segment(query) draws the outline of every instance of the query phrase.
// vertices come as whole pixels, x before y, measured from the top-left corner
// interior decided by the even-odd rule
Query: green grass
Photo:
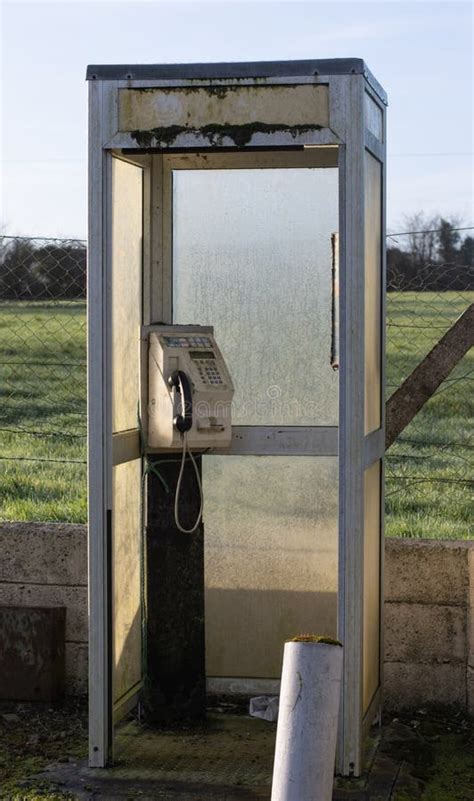
[[[85,302],[4,302],[0,304],[0,518],[8,520],[28,520],[85,522],[87,517],[86,494],[86,352]]]
[[[398,441],[388,450],[386,462],[386,532],[388,536],[447,539],[465,539],[473,536],[472,522],[474,509],[472,499],[473,461],[474,439],[473,435],[474,353],[472,348],[434,396],[405,430]],[[387,398],[395,390],[452,324],[469,303],[469,293],[446,292],[439,295],[432,293],[392,293],[388,294],[387,365]]]
[[[0,439],[0,519],[85,522],[87,517],[85,460],[86,400],[85,302],[2,302],[0,306],[0,430]],[[386,532],[388,536],[456,539],[472,537],[472,485],[473,437],[474,354],[472,350],[387,453]],[[387,397],[392,393],[467,306],[470,293],[390,293],[388,297],[387,364]]]
[[[402,761],[400,777],[393,792],[393,801],[471,801],[474,797],[474,730],[471,721],[453,713],[442,716],[440,712],[420,710],[411,714],[409,718],[402,715],[402,722],[392,722],[391,727],[397,737],[382,743],[381,750],[388,756]],[[390,734],[390,725],[385,736]]]

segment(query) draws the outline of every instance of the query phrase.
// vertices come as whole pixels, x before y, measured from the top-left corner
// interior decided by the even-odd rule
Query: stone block
[[[466,710],[466,667],[462,663],[456,664],[421,664],[386,662],[384,666],[384,708],[401,712],[404,709],[422,708],[426,706],[451,706]]]
[[[75,643],[66,643],[66,695],[86,695],[88,688],[88,648],[87,644]]]
[[[474,542],[458,542],[386,539],[385,548],[385,600],[392,601],[467,606],[469,602],[469,554],[474,550]]]
[[[0,698],[9,700],[52,701],[61,698],[64,692],[65,664],[65,617],[66,611],[64,607],[46,608],[19,606],[0,606]]]
[[[385,602],[384,610],[385,626],[384,635],[385,659],[389,662],[430,663],[466,662],[468,650],[467,633],[467,610],[462,607]]]
[[[32,584],[0,584],[0,604],[11,606],[56,607],[66,607],[67,611],[66,618],[66,641],[87,642],[88,634],[87,589],[83,587],[75,587]]]
[[[30,583],[87,586],[87,526],[78,524],[44,523],[12,523],[2,522],[0,526],[0,549],[2,556],[0,563],[0,582],[10,581]]]

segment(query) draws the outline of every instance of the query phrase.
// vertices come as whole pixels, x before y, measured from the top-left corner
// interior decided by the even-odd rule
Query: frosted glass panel
[[[114,701],[118,700],[139,682],[141,677],[141,611],[140,588],[140,562],[141,546],[140,523],[141,483],[141,460],[136,460],[113,467],[113,538],[112,542],[113,564],[114,668]]]
[[[142,228],[142,169],[114,157],[112,164],[112,378],[113,432],[136,428],[139,386],[139,350],[141,311]]]
[[[382,165],[366,151],[365,162],[366,173],[365,178],[365,434],[377,429],[381,424],[381,292],[382,283],[381,242]]]
[[[338,378],[331,366],[331,234],[338,230],[337,168],[282,169],[176,170],[173,174],[173,318],[176,323],[214,324],[217,339],[229,366],[236,387],[233,424],[280,425],[338,425]]]
[[[285,639],[304,631],[336,636],[337,620],[337,495],[338,491],[337,458],[221,456],[203,456],[206,599],[206,655],[208,676],[279,678],[281,669],[282,651]]]
[[[380,524],[381,517],[380,510],[380,462],[377,462],[365,471],[364,478],[364,586],[363,611],[363,706],[366,711],[379,684],[380,668]]]

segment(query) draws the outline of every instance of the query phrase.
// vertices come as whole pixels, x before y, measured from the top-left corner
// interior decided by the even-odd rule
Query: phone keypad
[[[215,361],[210,359],[196,359],[196,364],[198,368],[201,379],[206,384],[211,384],[218,385],[223,383]]]

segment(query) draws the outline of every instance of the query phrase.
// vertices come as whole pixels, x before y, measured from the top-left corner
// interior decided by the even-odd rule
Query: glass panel
[[[381,261],[382,181],[381,164],[366,151],[365,160],[365,327],[365,434],[380,428],[381,423],[381,306],[382,268]]]
[[[119,699],[139,682],[141,677],[141,604],[140,581],[141,540],[140,523],[141,481],[141,460],[136,460],[113,467],[113,579],[114,649],[114,702]]]
[[[118,159],[113,159],[112,166],[112,327],[113,336],[112,347],[112,382],[113,394],[112,431],[121,431],[137,427],[137,417],[139,382],[139,347],[141,312],[142,227],[142,169]]]
[[[337,636],[337,553],[338,459],[331,457],[293,457],[205,456],[203,460],[206,593],[206,649],[207,671],[209,676],[279,678],[284,640],[303,631]]]
[[[381,462],[376,462],[364,472],[364,587],[363,610],[363,707],[366,711],[379,684],[380,666],[380,519],[380,492]]]
[[[366,91],[365,96],[365,116],[367,129],[381,142],[383,138],[383,116],[381,108],[377,105],[370,95]]]
[[[233,417],[234,424],[280,425],[338,425],[338,376],[331,366],[331,236],[338,228],[337,168],[280,169],[178,170],[173,173],[173,221],[174,322],[214,325],[216,337],[228,364],[236,388]]]

